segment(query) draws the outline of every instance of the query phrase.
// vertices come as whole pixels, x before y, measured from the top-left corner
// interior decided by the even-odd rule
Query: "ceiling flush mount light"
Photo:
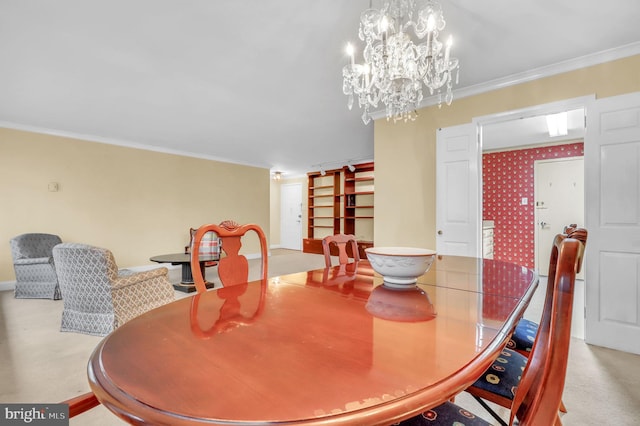
[[[363,64],[355,62],[355,47],[351,44],[347,44],[347,52],[351,62],[343,68],[343,91],[348,97],[348,108],[352,108],[355,97],[363,111],[362,119],[366,125],[370,122],[369,112],[381,103],[385,106],[387,119],[393,118],[394,122],[401,120],[415,120],[417,109],[424,96],[424,87],[430,95],[438,94],[438,104],[441,105],[444,91],[444,101],[449,105],[453,98],[452,87],[453,83],[452,74],[456,70],[456,85],[458,80],[459,63],[457,59],[450,56],[452,37],[448,38],[446,44],[441,42],[438,37],[446,25],[440,4],[434,0],[383,0],[380,10],[370,7],[361,14],[359,37],[365,44],[362,54]]]
[[[555,114],[547,115],[546,118],[549,135],[551,137],[564,136],[568,135],[568,116],[567,112],[562,112]]]
[[[273,175],[273,179],[276,181],[277,181],[281,180],[282,176],[282,172],[278,171],[275,171]]]

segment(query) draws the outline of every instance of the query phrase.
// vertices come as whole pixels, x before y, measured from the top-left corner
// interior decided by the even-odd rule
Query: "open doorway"
[[[546,125],[546,115],[558,113],[558,108],[551,108],[545,111],[529,112],[509,119],[481,125],[482,161],[481,187],[483,224],[492,224],[493,258],[522,265],[535,270],[543,277],[547,276],[550,245],[554,236],[572,222],[585,227],[584,208],[584,160],[585,110],[582,106],[567,110],[567,135],[551,137]],[[572,336],[584,339],[585,327],[583,314],[585,303],[583,271],[575,289]]]
[[[545,244],[541,234],[538,240],[540,223],[535,217],[541,210],[536,208],[536,202],[545,209],[562,209],[564,202],[570,195],[565,193],[568,186],[556,184],[552,189],[562,190],[553,201],[541,199],[540,188],[536,188],[536,164],[546,161],[555,161],[566,158],[583,157],[584,145],[581,139],[556,145],[541,145],[523,148],[513,147],[504,150],[483,152],[483,167],[482,186],[483,198],[482,205],[483,223],[493,225],[493,258],[521,265],[531,269],[537,269],[541,275],[546,275],[545,267],[536,263],[537,243]],[[552,221],[544,218],[545,222],[554,226],[545,226],[545,230],[560,232],[568,223],[576,223],[583,226],[584,206],[582,201],[579,215],[572,219],[565,218]],[[584,174],[583,167],[573,181],[582,181]],[[566,224],[556,223],[561,220],[570,220]],[[581,185],[582,200],[584,196],[584,187]],[[546,243],[550,245],[551,237]]]
[[[546,275],[546,266],[537,264],[536,260],[539,220],[536,220],[536,202],[540,201],[536,193],[535,174],[535,164],[539,161],[551,161],[572,157],[582,157],[584,153],[584,107],[570,109],[567,113],[567,130],[564,135],[551,136],[547,124],[546,115],[558,113],[557,107],[547,112],[523,112],[521,116],[512,117],[486,124],[481,126],[482,156],[482,213],[483,225],[492,227],[493,248],[493,258],[522,265]],[[584,202],[580,205],[582,212],[572,222],[584,226]],[[540,238],[540,244],[550,245],[551,238],[548,243]],[[561,231],[564,224],[553,224]],[[581,185],[582,199],[584,199],[584,189]],[[584,166],[580,172],[583,180]],[[560,199],[566,196],[560,195]]]

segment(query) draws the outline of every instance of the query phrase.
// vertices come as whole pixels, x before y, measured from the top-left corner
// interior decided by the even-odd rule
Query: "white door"
[[[480,201],[479,150],[476,125],[468,124],[439,129],[437,133],[436,174],[436,250],[439,254],[450,255],[457,255],[481,257],[479,233],[480,213]]]
[[[281,206],[280,210],[281,222],[280,230],[281,230],[280,240],[282,248],[297,250],[301,250],[302,246],[302,188],[300,183],[294,183],[290,184],[283,184],[280,186],[281,196]]]
[[[630,94],[597,100],[587,110],[587,126],[585,138],[585,153],[586,215],[588,235],[586,258],[587,263],[585,284],[586,298],[586,341],[589,343],[640,354],[640,93]]]
[[[583,157],[566,158],[549,160],[539,160],[534,162],[535,231],[535,263],[538,273],[543,276],[547,276],[552,242],[555,236],[563,231],[566,225],[573,224],[584,227],[584,161]],[[578,279],[584,279],[581,273]]]

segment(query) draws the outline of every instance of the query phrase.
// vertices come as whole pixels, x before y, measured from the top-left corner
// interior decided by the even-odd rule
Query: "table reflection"
[[[199,293],[192,297],[190,309],[190,320],[191,330],[196,336],[207,339],[218,333],[227,332],[239,326],[252,324],[260,315],[264,309],[267,286],[267,280],[261,280],[259,286],[253,285],[249,287],[248,283],[234,285],[217,290],[217,298],[206,297],[206,293]],[[207,321],[212,324],[208,329],[203,329],[202,324]],[[247,296],[244,301],[244,307],[241,298],[243,294]],[[253,313],[247,314],[251,309]]]
[[[383,285],[379,285],[372,290],[365,307],[367,311],[376,317],[388,320],[397,321],[426,321],[435,318],[436,314],[436,310],[427,292],[417,286],[409,289],[391,289]]]

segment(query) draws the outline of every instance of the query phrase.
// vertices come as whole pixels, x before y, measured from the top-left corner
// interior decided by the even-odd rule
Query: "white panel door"
[[[587,111],[587,129],[585,137],[585,149],[586,219],[589,232],[585,262],[587,262],[585,285],[586,297],[586,341],[589,343],[640,354],[640,93],[636,93],[597,100]]]
[[[281,196],[281,207],[280,211],[281,221],[281,225],[280,246],[287,249],[302,250],[302,226],[301,222],[302,218],[302,187],[300,183],[294,184],[282,184],[280,188]]]
[[[534,162],[535,229],[535,263],[538,274],[547,277],[552,243],[556,234],[562,233],[566,225],[575,224],[581,227],[585,226],[584,217],[584,160],[582,156],[549,160],[539,160]],[[584,279],[582,270],[577,279]]]
[[[480,213],[480,201],[479,148],[477,140],[477,128],[472,123],[440,129],[437,133],[436,198],[436,250],[439,254],[481,257],[479,233]]]

